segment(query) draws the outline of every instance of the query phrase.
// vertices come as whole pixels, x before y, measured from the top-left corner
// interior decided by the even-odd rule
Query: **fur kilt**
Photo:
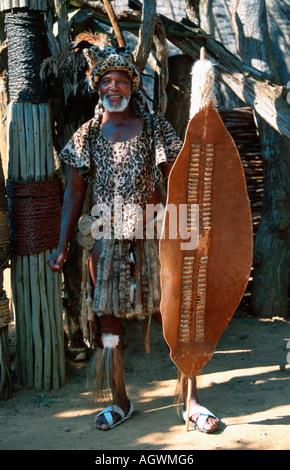
[[[158,248],[158,244],[156,240],[137,239],[132,241],[130,240],[102,239],[102,249],[98,264],[96,284],[94,289],[93,302],[93,311],[96,316],[107,315],[111,315],[122,318],[136,317],[140,319],[150,316],[160,311],[161,290],[160,287],[160,265]]]

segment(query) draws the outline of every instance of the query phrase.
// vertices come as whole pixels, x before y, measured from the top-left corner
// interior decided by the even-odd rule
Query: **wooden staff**
[[[186,419],[186,432],[190,431],[189,430],[190,411],[190,403],[192,391],[192,379],[188,378],[187,380],[188,384],[187,389],[187,399],[186,412],[187,410]],[[203,61],[205,60],[205,49],[203,46],[200,51],[200,60]]]
[[[200,54],[200,60],[204,61],[205,59],[205,48],[203,47],[201,47]]]
[[[187,404],[186,411],[187,409],[186,422],[186,431],[187,433],[189,429],[190,411],[190,403],[192,391],[192,379],[188,378],[187,400]],[[205,48],[203,47],[201,47],[200,52],[200,59],[201,61],[205,61]]]
[[[113,8],[110,0],[103,0],[106,10],[110,20],[116,36],[119,47],[126,47],[126,43],[122,32],[118,24],[115,12]]]
[[[186,419],[186,433],[189,429],[190,411],[190,403],[192,391],[192,380],[190,379],[188,379],[188,383],[187,398],[187,403],[186,408],[187,412]]]

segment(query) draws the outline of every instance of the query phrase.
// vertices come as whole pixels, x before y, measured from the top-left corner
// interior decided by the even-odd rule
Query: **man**
[[[145,112],[143,98],[139,88],[140,78],[128,50],[114,50],[109,47],[99,50],[95,47],[90,58],[93,62],[90,78],[91,87],[99,94],[99,101],[94,118],[82,126],[73,136],[59,156],[71,166],[70,174],[64,198],[59,246],[47,261],[53,272],[59,271],[66,259],[68,246],[72,233],[81,213],[88,183],[93,185],[93,208],[109,209],[97,212],[97,216],[92,219],[91,234],[96,232],[96,222],[102,236],[91,237],[89,264],[91,280],[94,286],[93,310],[96,318],[95,352],[91,367],[94,391],[111,388],[113,405],[106,408],[94,419],[98,429],[105,430],[112,428],[132,416],[133,406],[127,395],[123,374],[122,351],[120,336],[120,322],[122,318],[138,317],[147,319],[159,311],[160,297],[158,249],[155,240],[140,238],[140,228],[148,219],[148,207],[160,201],[158,186],[162,177],[167,178],[171,167],[181,148],[181,142],[172,127],[163,117]],[[199,426],[205,432],[213,432],[219,424],[218,419],[208,412]],[[201,419],[201,411],[192,408],[191,420],[194,425]],[[195,382],[192,397],[192,407],[199,404]],[[132,264],[134,268],[134,295],[132,300]]]

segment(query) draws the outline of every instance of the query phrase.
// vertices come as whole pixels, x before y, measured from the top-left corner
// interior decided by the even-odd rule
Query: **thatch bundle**
[[[219,113],[227,129],[233,138],[239,151],[244,170],[248,193],[252,214],[254,235],[256,233],[260,220],[263,201],[264,188],[263,177],[263,164],[261,156],[261,146],[254,118],[252,109],[248,107],[236,108],[230,110],[220,110]]]

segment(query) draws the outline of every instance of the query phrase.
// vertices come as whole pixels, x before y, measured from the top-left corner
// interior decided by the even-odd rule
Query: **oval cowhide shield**
[[[183,147],[169,175],[166,211],[163,228],[163,234],[160,240],[161,282],[162,293],[161,311],[164,337],[170,349],[170,355],[174,363],[191,380],[212,357],[218,340],[230,321],[243,295],[248,282],[252,264],[253,239],[251,214],[242,164],[235,143],[225,127],[217,111],[210,105],[197,113],[191,120],[188,126]]]

